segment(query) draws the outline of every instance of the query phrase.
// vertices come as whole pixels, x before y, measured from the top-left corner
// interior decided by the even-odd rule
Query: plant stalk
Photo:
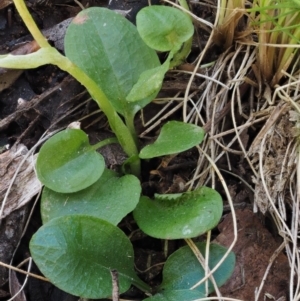
[[[94,145],[92,147],[93,150],[96,150],[101,148],[107,145],[115,143],[118,143],[118,139],[114,137],[110,138],[108,138],[101,141],[100,141]]]
[[[126,153],[129,157],[138,155],[138,151],[137,147],[136,142],[129,129],[124,123],[107,98],[103,91],[98,87],[96,83],[92,80],[79,68],[74,64],[67,58],[63,56],[58,53],[61,58],[54,63],[61,69],[66,71],[70,74],[82,84],[83,84],[90,94],[107,117],[111,128],[117,137],[120,144]],[[136,162],[132,164],[131,169],[133,174],[140,178],[140,169],[136,166],[140,165],[139,160],[137,160],[138,164]]]
[[[175,53],[174,57],[170,64],[170,68],[174,68],[182,64],[190,53],[191,51],[193,36],[192,36],[185,42],[179,52]],[[188,11],[190,11],[188,4],[186,0],[179,0],[179,5]],[[192,21],[192,17],[191,16],[187,14],[187,15]]]
[[[135,145],[138,145],[138,139],[135,128],[134,123],[134,116],[125,116],[125,123],[127,127],[130,132],[132,137],[135,142]],[[138,174],[140,174],[141,166],[141,162],[138,156],[138,151],[136,156],[134,156],[136,159],[132,161],[129,165],[130,165],[130,172],[135,175],[136,175],[138,171]]]

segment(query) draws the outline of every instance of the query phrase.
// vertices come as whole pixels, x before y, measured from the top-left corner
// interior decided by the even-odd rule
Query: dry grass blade
[[[245,1],[237,0],[233,0],[225,1],[221,1],[220,16],[218,20],[218,24],[213,37],[214,42],[218,45],[224,47],[225,50],[232,46],[235,39],[239,36],[248,36],[250,33],[245,31],[246,27],[243,23],[242,17],[245,13]]]
[[[295,62],[296,55],[298,52],[298,46],[300,39],[300,27],[299,29],[300,11],[299,6],[292,1],[255,0],[253,3],[252,8],[248,10],[250,12],[251,26],[257,34],[258,38],[258,65],[264,79],[271,84],[272,87],[278,84],[283,75],[282,70],[287,71]]]
[[[186,92],[185,107],[188,103],[191,108],[189,112],[184,116],[186,121],[205,125],[208,121],[212,123],[209,129],[209,134],[204,141],[202,147],[205,153],[217,164],[227,162],[227,169],[232,171],[231,154],[235,154],[247,160],[249,169],[252,175],[253,183],[250,178],[249,184],[255,187],[254,211],[257,207],[264,212],[270,212],[279,233],[282,237],[283,243],[274,256],[284,247],[290,263],[291,274],[290,279],[290,301],[298,300],[300,295],[300,280],[294,275],[299,275],[299,251],[297,247],[297,235],[299,231],[298,204],[299,195],[296,182],[296,162],[298,157],[297,144],[295,133],[299,135],[300,115],[300,106],[292,113],[293,121],[289,117],[288,112],[299,103],[299,96],[300,84],[298,68],[299,64],[295,64],[291,74],[286,72],[292,61],[291,59],[284,64],[273,60],[276,67],[272,66],[270,73],[274,74],[276,68],[275,76],[270,78],[271,84],[269,88],[264,86],[265,75],[259,65],[255,65],[257,58],[257,50],[250,45],[237,47],[234,52],[229,50],[221,55],[212,68],[206,70],[207,77],[201,86],[202,92],[198,99]],[[198,165],[192,178],[188,183],[190,188],[207,184],[212,185],[217,182],[210,163],[199,155]],[[248,130],[260,123],[263,129],[259,130],[250,145],[245,139]],[[231,112],[224,116],[220,123],[214,123],[215,117],[229,103],[231,103]],[[241,83],[247,83],[248,89],[249,102],[245,104],[247,100],[241,93]],[[272,88],[284,75],[288,78],[288,82]],[[265,50],[271,51],[267,45],[271,40],[260,40],[261,45],[266,45]],[[276,47],[281,59],[285,57],[285,50]],[[260,289],[262,289],[270,267],[267,268],[265,276],[261,281]],[[228,89],[216,84],[219,80],[226,85]],[[269,55],[265,52],[264,57],[260,57],[261,62]],[[228,128],[229,121],[233,124],[232,129]],[[290,219],[293,225],[288,225]],[[234,17],[228,13],[227,17]],[[273,38],[277,35],[273,34]]]

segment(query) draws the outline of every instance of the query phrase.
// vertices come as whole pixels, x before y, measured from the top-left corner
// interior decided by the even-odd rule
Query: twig
[[[25,271],[17,268],[13,266],[6,264],[0,261],[0,266],[2,266],[6,268],[10,269],[23,274],[28,275],[35,278],[45,281],[50,282],[48,279],[42,276],[41,276],[28,272]]]
[[[112,301],[119,301],[119,285],[118,274],[117,270],[110,270],[111,275],[112,279]]]

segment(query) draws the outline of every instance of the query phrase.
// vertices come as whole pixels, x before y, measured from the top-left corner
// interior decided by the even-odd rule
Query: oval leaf
[[[164,124],[159,135],[157,139],[154,143],[143,148],[140,152],[139,156],[143,159],[147,159],[161,156],[166,155],[178,153],[189,149],[202,142],[205,132],[202,128],[192,124],[182,122],[174,121],[170,121]]]
[[[201,265],[192,251],[189,246],[184,246],[176,251],[170,256],[168,258],[164,266],[163,273],[163,281],[160,287],[163,290],[174,290],[189,289],[205,277],[205,272]],[[213,273],[213,275],[218,287],[222,286],[230,277],[232,275],[235,265],[235,254],[231,251],[221,266]],[[209,248],[209,267],[211,271],[216,266],[228,250],[222,246],[215,244],[211,244]],[[206,243],[201,242],[196,244],[202,255],[205,256]],[[205,282],[194,289],[204,294],[206,293]],[[208,293],[214,292],[214,286],[209,279],[208,288]]]
[[[147,99],[143,100],[138,103],[130,104],[126,102],[126,97],[137,82],[142,72],[156,67],[160,65],[157,55],[154,50],[148,47],[141,38],[138,33],[136,27],[122,16],[105,8],[93,7],[82,11],[75,17],[68,28],[65,38],[65,48],[66,56],[85,72],[86,74],[98,84],[114,107],[120,114],[125,115],[135,112],[148,103],[156,96],[156,94]]]
[[[141,192],[141,188],[139,180],[134,175],[126,175],[122,177],[117,177],[113,171],[106,169],[98,181],[87,188],[78,192],[70,194],[64,194],[53,191],[45,187],[42,194],[41,203],[41,211],[43,223],[45,223],[54,218],[67,215],[78,214],[88,215],[97,217],[116,225],[129,213],[135,208],[139,200]]]
[[[104,298],[111,296],[112,292],[112,282],[110,270],[118,270],[120,293],[127,291],[132,283],[141,282],[134,273],[134,257],[132,245],[129,240],[120,229],[103,220],[93,217],[81,215],[72,215],[54,219],[42,226],[32,238],[30,244],[30,248],[31,254],[35,262],[43,274],[55,285],[61,289],[73,295],[91,299]]]
[[[39,180],[46,186],[55,191],[63,193],[69,193],[81,190],[95,183],[100,177],[104,170],[105,166],[104,158],[91,147],[88,140],[88,136],[83,131],[75,129],[67,129],[50,138],[41,148],[37,160],[36,170]]]
[[[177,239],[194,237],[202,234],[215,227],[218,223],[222,215],[223,206],[221,196],[213,189],[206,187],[202,187],[191,192],[182,193],[181,197],[168,199],[161,197],[152,200],[147,197],[142,197],[133,213],[138,226],[147,234],[155,238],[168,239]]]
[[[137,15],[136,24],[137,22],[137,28],[142,38],[149,47],[159,51],[165,51],[178,50],[185,41],[192,37],[194,30],[193,23],[188,15],[177,9],[172,7],[152,5],[142,9]]]
[[[193,290],[167,290],[153,296],[149,298],[143,300],[152,301],[192,301],[207,297],[205,295],[197,291]]]

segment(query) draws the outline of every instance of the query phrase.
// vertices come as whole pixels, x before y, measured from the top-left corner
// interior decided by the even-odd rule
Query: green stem
[[[145,283],[141,280],[137,278],[133,278],[132,280],[132,284],[136,286],[138,288],[144,292],[148,293],[151,292],[151,287]]]
[[[193,36],[185,42],[179,52],[175,53],[174,57],[170,64],[170,68],[173,68],[178,66],[182,64],[185,60],[191,51]],[[181,6],[188,11],[190,11],[188,4],[186,0],[178,0],[178,1],[180,5]],[[191,16],[188,14],[187,14],[190,18],[192,20]]]
[[[133,138],[135,142],[135,145],[138,145],[138,139],[135,128],[134,123],[134,115],[126,115],[125,118],[125,123]],[[131,173],[136,175],[136,174],[138,171],[140,175],[141,166],[141,162],[139,158],[138,154],[133,156],[132,157],[136,158],[130,162],[130,171]]]
[[[126,114],[125,119],[125,123],[131,134],[136,144],[137,146],[138,144],[138,139],[135,128],[134,123],[134,116]]]
[[[66,71],[76,79],[83,85],[84,85],[92,97],[107,117],[111,128],[116,135],[120,144],[126,153],[129,157],[138,155],[138,150],[134,139],[130,131],[121,119],[111,104],[102,90],[98,87],[96,83],[92,80],[79,68],[74,64],[67,58],[61,55],[57,52],[58,56],[54,63],[56,65],[61,69]],[[140,170],[137,169],[138,164],[134,163],[131,167],[133,173],[138,177],[140,176]]]
[[[92,146],[92,149],[95,150],[99,149],[109,144],[118,143],[118,139],[114,137],[110,138],[108,138],[99,142]]]
[[[182,64],[185,60],[189,54],[191,50],[192,44],[192,37],[184,43],[180,51],[175,54],[173,59],[170,63],[170,68],[173,68],[178,66]]]
[[[79,68],[66,57],[60,54],[55,48],[51,47],[47,41],[39,30],[31,16],[23,0],[14,0],[15,5],[26,26],[36,41],[40,46],[48,51],[50,58],[44,60],[57,66],[71,75],[85,87],[107,117],[112,130],[117,136],[118,140],[125,152],[129,157],[138,156],[138,151],[135,139],[130,130],[126,126],[109,101],[104,93],[91,78],[90,78]],[[132,171],[136,176],[140,177],[140,162],[135,162],[132,167]]]
[[[190,11],[188,4],[186,0],[180,0],[178,1],[180,5],[181,6],[185,9],[189,11]]]
[[[92,97],[107,117],[111,128],[116,135],[120,144],[126,153],[129,157],[133,156],[138,155],[138,151],[137,146],[135,140],[127,126],[124,123],[111,104],[102,90],[98,87],[96,83],[92,80],[79,68],[75,65],[68,59],[57,52],[59,55],[58,60],[54,63],[60,68],[66,71],[76,79],[82,84],[84,85]],[[140,177],[140,170],[137,169],[137,165],[136,163],[131,166],[132,171],[136,176]]]

